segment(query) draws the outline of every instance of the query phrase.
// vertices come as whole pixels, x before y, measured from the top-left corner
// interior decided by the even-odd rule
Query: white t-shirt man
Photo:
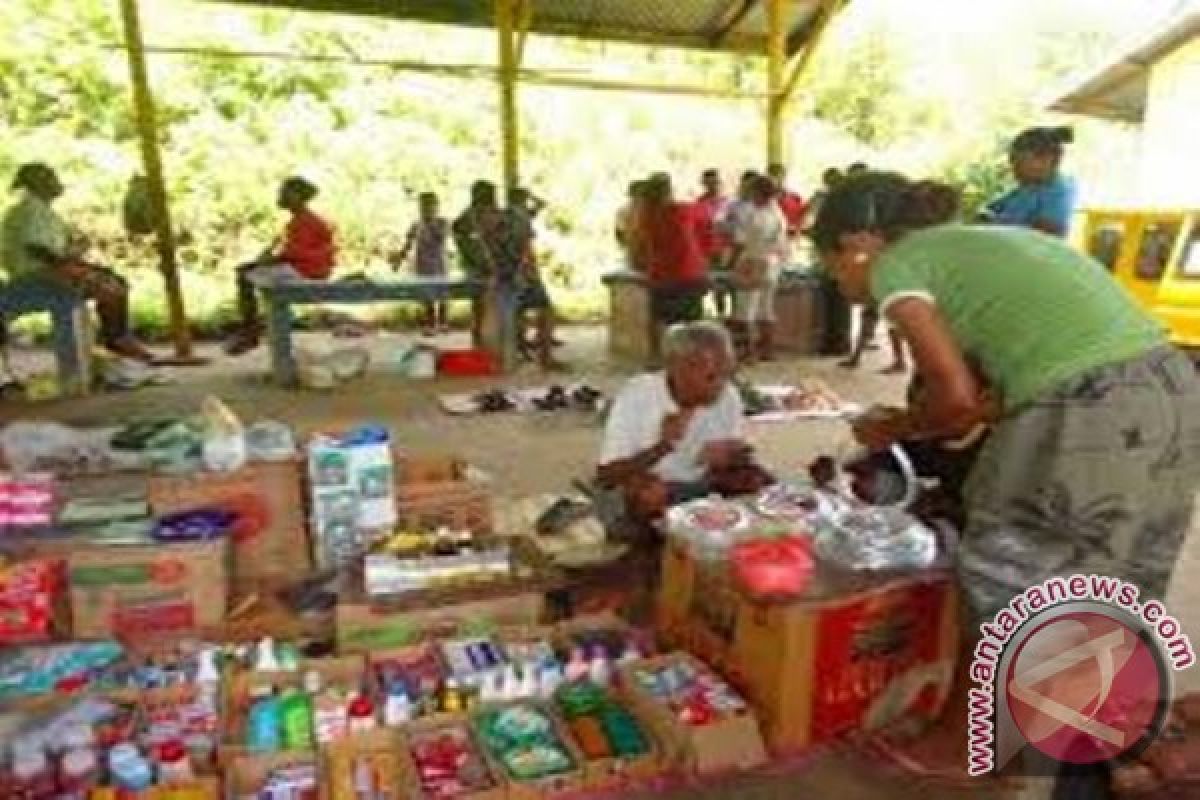
[[[787,222],[782,212],[776,203],[772,201],[763,206],[749,204],[738,216],[733,233],[735,243],[742,246],[741,258],[760,260],[766,262],[769,279],[776,279],[788,259],[790,247],[787,234]]]
[[[622,389],[615,400],[608,419],[600,459],[600,466],[632,457],[653,447],[659,442],[664,418],[681,411],[670,393],[665,372],[660,371],[633,377]],[[730,383],[713,405],[695,410],[678,445],[652,468],[654,474],[667,483],[689,483],[701,481],[705,476],[706,468],[700,459],[706,444],[719,441],[744,438],[743,406],[738,390]]]

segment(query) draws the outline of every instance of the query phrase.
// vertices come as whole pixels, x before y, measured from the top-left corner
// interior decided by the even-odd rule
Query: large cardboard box
[[[680,548],[670,546],[664,557],[664,578],[659,604],[660,632],[671,645],[688,650],[714,666],[744,693],[757,710],[769,745],[775,752],[790,753],[857,731],[880,727],[907,713],[935,715],[946,701],[958,653],[958,597],[951,573],[937,569],[903,575],[818,577],[811,597],[791,602],[759,602],[742,594],[723,569],[696,562]]]
[[[259,529],[251,535],[236,536],[233,543],[234,579],[239,584],[261,580],[293,578],[311,570],[312,560],[307,536],[303,482],[303,467],[298,459],[279,462],[256,462],[230,473],[203,473],[191,475],[153,474],[148,481],[147,498],[154,513],[159,516],[179,511],[230,504],[237,508],[253,509]]]
[[[472,589],[409,593],[396,600],[373,599],[367,595],[359,584],[340,593],[335,611],[338,651],[344,654],[410,645],[424,638],[457,636],[490,631],[496,627],[533,625],[541,621],[545,594],[538,588],[510,588],[484,587]]]
[[[73,633],[76,638],[136,638],[194,634],[219,625],[224,621],[229,599],[229,544],[226,538],[202,542],[165,544],[157,542],[130,544],[106,544],[78,543],[71,546],[65,557],[73,620]]]
[[[638,669],[656,669],[680,661],[690,662],[698,671],[709,669],[687,653],[676,652],[624,665],[618,669],[629,706],[639,721],[645,723],[661,748],[665,763],[690,774],[707,774],[755,768],[766,762],[766,753],[758,721],[752,712],[729,715],[703,726],[691,726],[681,720],[673,710],[642,688],[636,676]]]

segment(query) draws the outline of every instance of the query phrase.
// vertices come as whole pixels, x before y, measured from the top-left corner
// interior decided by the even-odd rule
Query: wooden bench
[[[6,334],[8,325],[22,316],[37,313],[48,313],[52,319],[52,339],[61,390],[64,394],[84,395],[91,389],[91,365],[90,352],[91,344],[90,321],[86,298],[69,288],[38,280],[19,279],[0,286],[0,326]]]
[[[446,278],[419,277],[385,282],[360,279],[323,282],[287,282],[257,285],[263,299],[268,328],[271,368],[276,381],[285,386],[295,386],[298,382],[298,372],[292,342],[294,327],[293,306],[323,304],[362,304],[382,302],[437,302],[455,299],[474,299],[482,296],[485,287],[481,282],[465,278]],[[508,367],[510,346],[500,347],[502,360]],[[515,331],[515,325],[510,323],[504,330]]]
[[[838,323],[830,318],[825,281],[812,270],[794,267],[783,270],[775,297],[776,330],[774,343],[779,351],[795,355],[815,355],[829,353],[828,331]],[[608,342],[610,354],[617,358],[643,362],[648,358],[654,327],[651,315],[649,288],[644,274],[630,271],[617,271],[604,276],[602,280],[609,290],[610,306]],[[714,286],[729,290],[734,288],[730,275],[724,271],[709,275]]]

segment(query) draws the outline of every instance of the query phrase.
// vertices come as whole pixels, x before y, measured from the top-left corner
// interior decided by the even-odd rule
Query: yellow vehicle
[[[1138,302],[1166,326],[1174,343],[1182,347],[1200,350],[1200,210],[1130,210],[1096,209],[1083,212],[1084,224],[1075,228],[1082,233],[1081,247],[1106,266]]]

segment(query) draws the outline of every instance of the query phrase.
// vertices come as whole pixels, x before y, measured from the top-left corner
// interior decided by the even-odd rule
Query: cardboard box
[[[248,670],[238,670],[227,675],[223,685],[224,691],[222,722],[222,762],[227,763],[246,752],[244,748],[246,721],[252,695],[258,690],[273,687],[277,689],[303,688],[304,678],[309,671],[316,672],[321,678],[322,687],[334,684],[350,688],[362,687],[370,692],[372,684],[363,656],[341,656],[333,658],[302,659],[297,670],[293,672],[264,672]]]
[[[744,599],[739,603],[737,628],[731,659],[738,683],[758,709],[769,742],[775,752],[792,752],[858,731],[878,729],[911,712],[935,718],[949,693],[958,652],[957,594],[951,578],[944,573],[895,580],[833,600],[766,605]]]
[[[235,537],[233,544],[233,576],[237,583],[292,577],[312,570],[312,559],[307,536],[303,482],[303,470],[300,460],[293,459],[281,462],[256,462],[231,473],[202,473],[191,475],[154,474],[148,479],[147,498],[154,513],[160,516],[175,512],[210,506],[232,505],[236,508],[252,508],[261,528],[253,534]]]
[[[495,711],[514,706],[527,706],[536,708],[547,716],[554,726],[555,732],[575,766],[572,770],[533,781],[517,780],[484,745],[483,752],[492,767],[494,774],[501,777],[506,787],[506,797],[510,800],[549,800],[553,798],[564,798],[576,795],[585,788],[584,769],[586,761],[578,750],[570,733],[555,710],[540,701],[516,701],[485,707],[484,712]],[[472,715],[471,723],[477,734],[479,743],[483,746],[483,735],[480,729],[481,720],[478,712]]]
[[[224,771],[224,792],[227,800],[258,800],[267,778],[274,770],[292,767],[306,767],[318,770],[317,753],[310,751],[297,751],[273,753],[252,753],[243,751],[238,753],[226,763]],[[316,775],[318,788],[320,784],[319,771]]]
[[[402,765],[407,777],[409,792],[407,796],[417,800],[424,800],[428,795],[422,790],[417,766],[412,754],[413,737],[447,727],[460,726],[471,738],[475,747],[488,771],[488,775],[492,782],[492,788],[460,795],[458,800],[508,800],[509,796],[506,787],[486,755],[468,717],[463,714],[440,714],[435,716],[418,719],[405,725],[401,732],[401,743]]]
[[[648,751],[640,756],[627,757],[615,756],[593,760],[587,759],[572,732],[572,742],[584,760],[584,787],[588,792],[603,793],[628,792],[634,790],[660,775],[664,769],[662,751],[649,724],[639,718],[632,704],[609,692],[611,702],[629,713],[640,729],[648,745]],[[563,716],[564,727],[571,733],[571,723]]]
[[[491,484],[485,475],[458,459],[447,456],[421,456],[407,455],[400,458],[396,472],[396,502],[398,525],[419,530],[434,530],[445,527],[455,530],[468,530],[478,536],[488,536],[494,534],[494,516]]]
[[[621,666],[619,672],[629,705],[638,719],[646,724],[661,747],[665,764],[690,773],[707,774],[733,770],[752,769],[766,762],[767,758],[758,722],[749,708],[745,713],[726,716],[707,725],[692,726],[680,720],[676,713],[640,686],[634,672],[639,669],[657,669],[679,661],[689,662],[698,670],[711,670],[687,653],[676,652]]]
[[[110,545],[79,542],[70,547],[65,557],[72,610],[74,637],[79,638],[134,638],[193,634],[224,622],[229,596],[229,543],[225,538],[203,542],[167,544],[155,542]]]
[[[819,576],[808,600],[763,603],[743,595],[722,568],[695,561],[679,546],[672,543],[664,550],[663,577],[658,608],[659,631],[666,643],[697,655],[740,689],[758,711],[767,740],[775,752],[790,753],[860,730],[883,726],[905,712],[934,716],[945,702],[958,653],[958,600],[951,573],[937,569],[891,577],[864,575]]]
[[[142,792],[132,793],[123,793],[132,800],[219,800],[221,796],[219,779],[214,776],[204,776],[185,783],[168,786],[155,786]]]
[[[685,546],[671,538],[663,548],[661,577],[656,616],[656,631],[669,646],[691,653],[723,675],[729,676],[736,666],[731,660],[740,596],[724,564],[698,561],[689,554]]]
[[[386,602],[369,598],[360,586],[344,591],[339,597],[335,613],[339,653],[350,653],[408,645],[429,637],[451,637],[487,631],[501,625],[532,625],[541,620],[545,596],[538,589],[510,588],[486,588],[436,592],[415,592],[396,602]]]
[[[367,760],[374,785],[370,798],[374,800],[402,800],[411,796],[410,776],[405,764],[403,739],[395,730],[377,729],[343,738],[324,747],[319,754],[319,770],[322,800],[359,800],[362,796],[356,781],[356,770],[361,759]]]

